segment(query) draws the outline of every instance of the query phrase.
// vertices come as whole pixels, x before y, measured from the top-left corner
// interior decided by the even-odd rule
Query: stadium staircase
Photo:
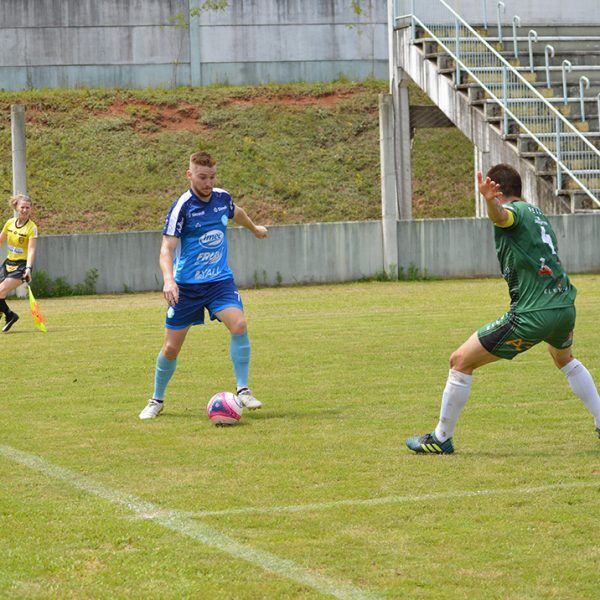
[[[481,127],[491,128],[487,134],[504,146],[495,152],[496,158],[514,155],[514,160],[503,161],[525,166],[537,179],[536,189],[546,188],[548,197],[553,197],[550,208],[540,203],[544,209],[556,213],[594,211],[600,209],[600,37],[598,28],[572,27],[520,27],[520,18],[515,14],[511,26],[483,24],[473,26],[467,23],[447,4],[439,0],[419,0],[412,3],[413,14],[407,16],[395,15],[395,63],[424,89],[449,118],[475,143],[482,137]]]

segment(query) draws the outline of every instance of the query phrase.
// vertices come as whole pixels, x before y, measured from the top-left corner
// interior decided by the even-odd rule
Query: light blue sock
[[[153,399],[159,400],[163,401],[166,388],[176,368],[177,358],[170,360],[166,358],[161,350],[158,355],[156,363],[155,376],[155,381]]]
[[[231,359],[233,363],[236,379],[237,387],[238,389],[248,387],[249,368],[250,360],[250,344],[248,334],[247,332],[241,335],[231,335],[230,352]]]

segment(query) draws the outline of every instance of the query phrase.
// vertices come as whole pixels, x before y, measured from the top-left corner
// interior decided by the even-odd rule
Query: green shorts
[[[485,349],[495,356],[511,360],[516,356],[543,341],[558,349],[569,348],[572,344],[576,315],[575,306],[522,313],[508,312],[496,320],[480,328],[477,332],[479,340]]]

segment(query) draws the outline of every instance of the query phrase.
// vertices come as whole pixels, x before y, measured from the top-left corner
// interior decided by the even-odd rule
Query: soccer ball
[[[243,404],[234,393],[226,392],[219,392],[211,398],[207,406],[208,417],[216,426],[233,425],[238,423],[241,418],[243,409]]]

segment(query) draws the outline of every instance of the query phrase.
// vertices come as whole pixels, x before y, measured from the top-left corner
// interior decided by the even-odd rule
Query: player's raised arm
[[[255,225],[247,214],[244,209],[236,205],[235,208],[233,219],[234,222],[246,228],[252,232],[257,238],[266,238],[268,235],[268,231],[266,227],[259,225]]]
[[[164,281],[163,290],[164,297],[170,306],[174,306],[179,301],[179,288],[174,278],[173,267],[174,254],[178,243],[178,238],[174,236],[164,235],[161,246],[159,262]]]
[[[492,180],[488,177],[484,178],[482,172],[477,172],[477,177],[478,189],[480,193],[486,201],[488,216],[493,223],[500,226],[506,226],[507,221],[511,218],[511,214],[503,205],[504,197],[500,189],[500,185]]]

